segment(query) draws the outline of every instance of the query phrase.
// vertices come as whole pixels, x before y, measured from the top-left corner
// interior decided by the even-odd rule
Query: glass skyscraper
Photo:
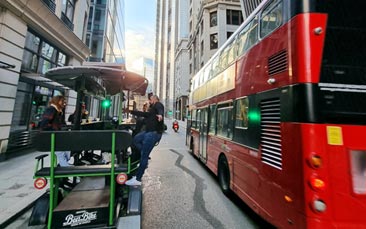
[[[90,48],[91,52],[90,56],[88,57],[88,61],[93,62],[118,63],[125,64],[125,37],[124,14],[124,0],[91,0],[87,30],[86,41],[86,45]]]

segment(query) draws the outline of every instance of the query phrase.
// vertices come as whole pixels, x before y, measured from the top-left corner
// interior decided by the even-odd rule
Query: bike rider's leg
[[[136,135],[135,136],[133,139],[133,144],[137,149],[141,151],[141,150],[145,136],[146,132],[144,131],[141,132]]]
[[[57,158],[58,164],[62,167],[72,166],[67,162],[70,160],[70,151],[56,151],[55,153]]]
[[[136,174],[136,180],[141,181],[141,179],[147,166],[149,157],[150,154],[155,145],[156,142],[159,138],[160,137],[158,133],[154,131],[155,132],[147,132],[143,141],[143,145],[141,151],[141,159],[140,164],[138,170]]]

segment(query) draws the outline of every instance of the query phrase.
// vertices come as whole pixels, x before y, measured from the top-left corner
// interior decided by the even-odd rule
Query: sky
[[[155,36],[156,0],[125,0],[125,32],[126,66],[127,70],[135,72],[141,74],[143,73],[143,67],[142,63],[143,58],[149,58],[154,59],[155,45]]]

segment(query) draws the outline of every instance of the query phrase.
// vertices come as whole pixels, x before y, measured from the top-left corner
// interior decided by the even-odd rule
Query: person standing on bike
[[[141,152],[140,164],[138,169],[136,175],[126,182],[126,185],[134,186],[141,185],[141,179],[147,167],[149,156],[156,143],[161,139],[164,128],[164,108],[163,104],[159,102],[159,97],[153,94],[150,98],[150,106],[147,112],[136,111],[132,111],[131,114],[144,117],[145,126],[145,130],[139,133],[134,137],[133,142],[134,146]]]

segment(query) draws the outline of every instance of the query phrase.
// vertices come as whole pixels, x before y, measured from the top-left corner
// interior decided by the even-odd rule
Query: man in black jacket
[[[133,143],[136,148],[141,151],[141,155],[140,164],[138,169],[136,175],[126,182],[126,185],[141,185],[141,179],[147,166],[150,153],[157,142],[161,139],[164,128],[164,122],[163,118],[164,112],[164,108],[163,104],[159,102],[159,98],[155,95],[150,96],[150,107],[147,112],[136,111],[132,111],[131,114],[144,117],[145,126],[145,130],[137,134],[134,138]]]

